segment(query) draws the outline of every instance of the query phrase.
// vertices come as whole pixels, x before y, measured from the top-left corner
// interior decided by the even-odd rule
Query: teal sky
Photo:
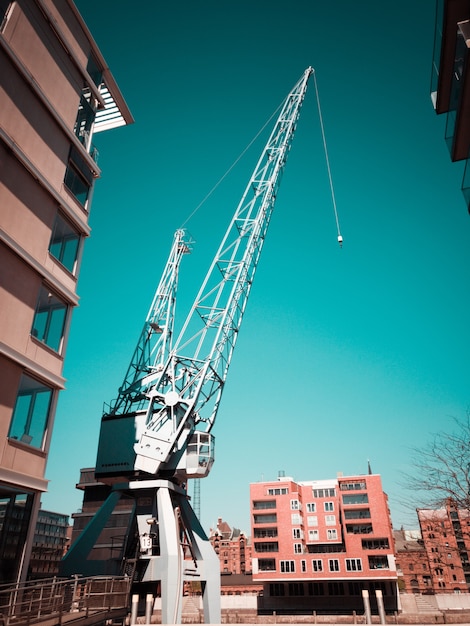
[[[207,531],[221,516],[231,525],[249,531],[249,482],[275,479],[280,470],[300,481],[367,472],[367,459],[388,493],[394,526],[417,527],[416,516],[404,507],[401,473],[411,470],[412,448],[423,445],[435,432],[452,427],[452,417],[463,417],[470,403],[468,384],[470,221],[461,192],[462,164],[451,164],[444,138],[445,119],[434,114],[429,93],[434,27],[434,6],[429,0],[399,0],[393,3],[334,1],[211,0],[130,4],[120,0],[77,0],[77,4],[120,87],[137,123],[95,136],[103,174],[96,186],[90,219],[93,234],[86,243],[79,282],[80,306],[74,313],[65,364],[67,387],[59,402],[47,476],[52,481],[42,506],[69,514],[81,507],[81,492],[75,490],[80,468],[94,466],[103,403],[116,397],[162,271],[174,234],[245,148],[309,65],[315,67],[344,247],[339,249],[313,83],[309,88],[232,363],[215,427],[216,462],[209,477],[201,482],[201,520]],[[180,320],[188,310],[235,209],[264,144],[266,134],[187,224],[195,243],[193,254],[182,263],[178,301]]]

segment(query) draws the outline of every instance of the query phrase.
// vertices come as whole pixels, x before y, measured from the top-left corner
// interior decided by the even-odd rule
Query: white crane
[[[188,479],[206,477],[214,462],[214,439],[212,433],[229,367],[273,210],[282,174],[291,145],[312,69],[308,67],[287,97],[278,118],[176,341],[172,345],[172,335],[178,267],[183,253],[190,248],[181,230],[177,232],[170,256],[130,366],[116,400],[102,418],[96,469],[96,478],[112,486],[111,495],[95,518],[70,551],[64,562],[63,573],[84,572],[83,558],[104,526],[104,520],[122,494],[132,495],[135,501],[135,515],[140,541],[139,581],[160,581],[162,601],[162,623],[177,623],[181,621],[181,601],[184,581],[199,580],[202,584],[205,622],[220,623],[220,591],[219,562],[188,501],[186,486]],[[160,339],[154,337],[161,330]]]

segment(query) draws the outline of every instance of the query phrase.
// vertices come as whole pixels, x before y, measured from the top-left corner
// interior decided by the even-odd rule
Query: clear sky
[[[103,174],[96,185],[91,214],[92,235],[86,243],[79,282],[80,306],[74,313],[65,364],[67,388],[60,396],[47,475],[51,482],[43,507],[70,514],[81,506],[81,492],[75,490],[80,468],[94,466],[103,403],[116,397],[162,271],[175,232],[245,148],[309,65],[315,67],[344,247],[339,249],[314,90],[311,81],[232,363],[215,427],[216,462],[209,477],[201,482],[201,520],[207,531],[221,516],[231,525],[249,531],[249,482],[276,479],[280,470],[300,481],[367,472],[368,458],[389,496],[394,526],[417,527],[416,517],[405,508],[401,474],[411,469],[412,450],[465,414],[470,401],[468,382],[470,221],[461,192],[462,164],[451,164],[444,138],[445,119],[434,114],[429,93],[434,27],[434,6],[429,0],[398,0],[394,3],[302,0],[211,0],[128,4],[121,0],[77,0],[77,4],[110,67],[137,123],[95,136]],[[196,242],[193,254],[182,263],[178,301],[180,318],[185,316],[236,207],[264,143],[257,142],[230,177],[190,220],[187,227]]]

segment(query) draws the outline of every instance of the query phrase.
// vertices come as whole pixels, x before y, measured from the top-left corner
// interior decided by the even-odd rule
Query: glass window
[[[336,572],[340,571],[339,559],[329,559],[328,561],[329,567],[329,571],[332,572]]]
[[[44,343],[55,351],[60,352],[62,345],[67,309],[67,305],[51,292],[43,285],[41,288],[31,333],[35,338]]]
[[[299,500],[295,499],[290,501],[290,506],[291,510],[299,510],[300,508],[300,504]]]
[[[293,513],[292,515],[291,513],[291,521],[292,525],[300,525],[302,524],[302,520],[301,515],[297,513]]]
[[[297,554],[302,554],[303,552],[303,548],[301,543],[295,543],[294,546],[294,553]]]
[[[337,538],[337,530],[335,529],[327,529],[327,539],[330,540],[336,540]]]
[[[295,571],[295,561],[291,560],[281,560],[280,563],[280,569],[281,573],[294,573]]]
[[[336,525],[336,516],[334,515],[326,515],[325,518],[325,524],[328,525]]]
[[[80,239],[79,233],[73,228],[71,224],[58,213],[56,219],[49,247],[49,252],[70,272],[74,274],[76,270],[76,264]]]
[[[39,449],[43,447],[44,437],[46,431],[52,396],[52,389],[44,385],[38,381],[24,374],[23,373],[21,380],[16,402],[9,431],[9,438],[17,440]]]
[[[92,79],[96,86],[100,86],[102,79],[102,75],[103,71],[100,66],[92,52],[90,54],[87,65],[87,71]]]
[[[368,495],[366,494],[352,494],[350,495],[344,495],[342,496],[343,502],[343,504],[347,505],[350,504],[363,504],[368,503]]]
[[[307,512],[312,512],[312,513],[316,511],[316,507],[315,503],[307,503],[306,506]]]
[[[346,570],[349,571],[362,571],[362,564],[361,559],[357,559],[353,558],[354,559],[346,559]]]
[[[310,530],[309,529],[308,534],[309,541],[318,541],[319,539],[319,531],[317,530]]]
[[[90,190],[93,184],[94,176],[89,166],[77,149],[73,145],[69,156],[69,160],[64,180],[66,186],[80,203],[85,207],[89,194]]]
[[[275,571],[275,559],[260,559],[262,558],[258,559],[258,567],[259,571]]]
[[[334,510],[334,503],[330,501],[326,501],[325,503],[324,501],[324,511],[329,512],[330,512]]]
[[[312,570],[315,572],[319,572],[323,571],[323,564],[321,559],[313,559],[312,562]]]
[[[307,525],[310,526],[318,526],[318,517],[316,516],[307,516]]]

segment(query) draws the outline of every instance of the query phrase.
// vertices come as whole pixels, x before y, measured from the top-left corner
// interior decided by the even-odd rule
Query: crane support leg
[[[129,487],[131,491],[140,490],[148,496],[150,486],[153,497],[142,500],[152,501],[152,507],[137,512],[138,527],[141,539],[141,549],[145,551],[140,557],[145,564],[141,582],[146,583],[151,582],[160,583],[162,610],[162,624],[181,624],[182,606],[185,582],[200,581],[203,598],[204,623],[221,624],[220,595],[220,566],[218,558],[202,528],[190,504],[185,490],[166,480],[130,482]],[[134,494],[138,501],[138,493]]]

